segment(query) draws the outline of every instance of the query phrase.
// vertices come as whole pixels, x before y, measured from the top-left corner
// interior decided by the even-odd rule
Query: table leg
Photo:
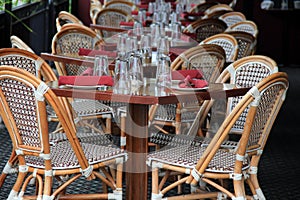
[[[147,192],[148,172],[148,168],[146,164],[146,158],[148,150],[148,105],[134,104],[129,104],[127,112],[128,112],[126,120],[126,149],[129,155],[128,160],[125,165],[126,179],[126,200],[147,200]]]

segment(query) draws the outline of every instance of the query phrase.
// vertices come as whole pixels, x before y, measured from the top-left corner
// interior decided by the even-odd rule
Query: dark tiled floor
[[[285,200],[289,199],[291,200],[300,199],[300,188],[297,177],[300,177],[300,161],[299,157],[300,153],[300,148],[298,147],[300,140],[300,128],[298,123],[300,110],[300,107],[298,99],[300,96],[300,79],[298,78],[300,75],[300,68],[282,68],[281,71],[285,71],[288,73],[290,81],[290,86],[285,103],[275,123],[260,164],[259,172],[259,177],[262,189],[264,192],[267,199],[277,200]],[[1,155],[0,153],[0,170],[2,171],[11,149],[11,145],[8,138],[9,138],[5,128],[1,128],[0,133],[1,137],[0,146]],[[7,196],[11,188],[11,182],[12,184],[16,176],[12,175],[7,180],[7,185],[6,185],[0,189],[0,199],[6,199]],[[81,191],[89,191],[91,188],[98,189],[100,188],[90,187],[91,183],[94,187],[98,182],[91,182],[90,184],[86,184],[80,188]],[[74,183],[72,190],[76,192],[79,188]]]

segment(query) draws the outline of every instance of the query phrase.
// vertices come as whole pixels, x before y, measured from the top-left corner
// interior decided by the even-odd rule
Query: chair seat
[[[197,146],[183,145],[185,146],[180,146],[172,148],[160,150],[155,152],[148,155],[148,162],[152,162],[155,161],[175,166],[183,167],[189,169],[193,169],[196,165],[197,161],[199,160],[201,155],[202,155],[206,148],[205,147]],[[207,172],[226,173],[233,173],[236,158],[235,154],[226,150],[218,150],[215,156],[210,163],[206,170]],[[243,164],[242,170],[245,170],[249,168],[249,162],[246,158]]]
[[[111,134],[107,134],[103,133],[104,134],[99,133],[87,132],[77,132],[76,134],[79,139],[82,143],[90,143],[100,145],[108,146],[113,144],[113,139]],[[49,136],[49,140],[51,144],[51,145],[55,145],[61,142],[66,141],[68,140],[66,134],[64,133],[50,133]]]
[[[85,155],[90,165],[110,160],[123,157],[125,162],[127,155],[127,153],[123,150],[119,148],[111,146],[102,146],[91,144],[85,143],[81,143],[82,148]],[[75,154],[69,142],[60,142],[55,145],[51,147],[51,154],[52,166],[53,170],[66,169],[70,169],[79,168],[80,166]],[[44,169],[45,168],[43,159],[38,157],[27,156],[25,157],[27,165],[36,168],[40,168]]]
[[[94,100],[75,100],[72,102],[72,106],[76,113],[79,117],[85,116],[89,116],[89,115],[93,116],[99,114],[113,114],[113,111],[111,107]]]

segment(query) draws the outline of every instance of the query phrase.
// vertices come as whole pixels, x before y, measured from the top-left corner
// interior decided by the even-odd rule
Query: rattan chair
[[[252,35],[250,33],[239,31],[228,31],[230,32],[226,32],[226,33],[231,35],[234,36],[238,43],[238,51],[237,60],[241,58],[255,54],[256,48],[256,38]]]
[[[231,26],[226,29],[226,32],[231,31],[240,31],[247,32],[251,34],[256,38],[257,38],[258,32],[258,28],[255,22],[254,22],[250,20],[244,20],[246,21],[242,21],[235,24]]]
[[[171,66],[172,70],[183,70],[196,69],[200,71],[204,79],[211,83],[216,80],[223,69],[225,61],[225,53],[222,47],[217,45],[209,44],[203,44],[189,49],[184,52],[180,55],[172,62]],[[200,106],[197,100],[193,99],[188,103],[186,102],[184,105],[180,103],[176,104],[159,105],[155,105],[150,108],[149,121],[150,119],[151,124],[159,130],[164,132],[168,132],[162,128],[165,127],[175,127],[175,133],[178,134],[182,132],[193,123]],[[160,142],[153,142],[158,144]]]
[[[60,11],[57,18],[56,19],[56,25],[57,31],[60,31],[61,27],[65,24],[70,23],[74,23],[78,24],[83,25],[82,21],[80,20],[74,15],[66,11]]]
[[[188,34],[189,35],[198,42],[200,42],[207,38],[216,34],[223,33],[227,28],[227,24],[222,21],[218,19],[200,19],[194,22],[193,22],[186,27],[183,31],[184,34]],[[195,35],[190,35],[193,34]]]
[[[35,54],[22,49],[10,48],[2,48],[0,51],[0,65],[8,65],[13,66],[17,68],[23,69],[31,73],[46,83],[49,83],[53,81],[57,81],[57,78],[50,66],[41,58]],[[63,132],[58,119],[53,110],[47,105],[48,121],[51,122],[58,122],[58,126],[54,131],[49,134],[50,142],[52,143],[56,143],[60,141],[67,140],[67,138]],[[77,135],[81,141],[87,142],[100,143],[96,140],[102,140],[102,144],[112,144],[110,134],[102,134],[98,131],[97,133],[87,132],[83,132],[81,128],[81,131]],[[0,186],[2,186],[7,175],[13,173],[17,172],[16,168],[18,166],[15,164],[16,158],[15,152],[13,151],[11,156],[6,165],[0,177]],[[69,104],[65,104],[65,109],[71,120],[78,121],[80,125],[80,121],[76,119],[76,113],[72,109]]]
[[[58,55],[74,56],[74,57],[78,56],[79,48],[83,48],[94,49],[103,42],[96,33],[89,28],[81,25],[75,24],[65,24],[61,31],[55,34],[52,41],[52,53]],[[97,130],[94,123],[102,122],[101,119],[105,120],[105,125],[101,123],[102,127],[106,133],[111,133],[111,122],[113,115],[113,110],[111,107],[104,104],[98,101],[91,100],[75,99],[73,97],[71,103],[77,115],[81,121],[91,128]],[[89,66],[84,65],[84,61],[81,66],[59,62],[54,62],[59,76],[63,76],[78,75],[82,74]],[[87,122],[91,121],[91,123],[84,123]]]
[[[109,8],[105,8],[98,12],[97,15],[92,19],[93,24],[96,24],[104,26],[113,27],[120,27],[120,22],[126,22],[133,21],[131,14],[129,14],[123,11],[118,9]],[[108,38],[116,34],[118,34],[118,32],[106,31],[102,30],[98,33],[104,38]]]
[[[233,12],[229,12],[224,14],[219,17],[220,20],[224,21],[227,25],[227,27],[229,27],[238,22],[245,21],[246,19],[245,15],[243,13],[235,11],[231,11]]]
[[[232,7],[228,6],[230,5],[224,4],[217,4],[215,5],[210,7],[204,11],[204,17],[203,15],[202,19],[211,18],[217,18],[222,15],[228,12],[232,12],[233,11]]]
[[[98,12],[103,9],[103,7],[102,3],[98,0],[90,0],[90,17],[91,21],[92,21],[94,17],[95,17]]]
[[[203,12],[204,14],[204,11],[213,6],[218,4],[220,3],[213,1],[215,2],[208,2],[200,3],[196,5],[191,8],[190,13],[201,13]]]
[[[68,117],[64,104],[64,98],[58,98],[46,84],[32,74],[24,70],[10,66],[0,66],[0,93],[1,105],[0,112],[11,138],[14,149],[16,153],[19,165],[19,169],[18,176],[10,193],[8,199],[22,198],[27,199],[29,194],[31,199],[41,199],[68,198],[77,199],[122,198],[122,166],[128,155],[117,147],[98,145],[80,142],[76,136],[75,123]],[[97,178],[112,188],[113,193],[83,194],[68,194],[66,190],[70,184],[77,180],[83,176],[88,180]],[[66,134],[67,140],[51,145],[49,141],[48,122],[46,108],[46,102],[52,106],[58,117]],[[36,192],[30,194],[26,193],[28,184],[32,178],[36,178]],[[116,166],[117,175],[115,180],[107,170],[106,166]],[[57,179],[63,183],[53,187]],[[100,174],[99,169],[104,172]]]
[[[258,199],[265,199],[257,181],[257,174],[258,162],[261,156],[270,132],[277,115],[285,99],[286,92],[288,88],[288,84],[287,73],[279,72],[269,76],[261,81],[249,90],[226,118],[209,144],[210,145],[204,147],[200,145],[190,144],[168,148],[148,154],[147,163],[152,169],[152,199],[161,199],[168,193],[168,199],[204,199],[208,198],[227,199],[248,199],[253,198]],[[243,132],[235,149],[230,151],[222,147],[222,143],[226,140],[230,131],[236,123],[236,119],[244,118]],[[191,186],[191,193],[178,196],[170,197],[168,190],[185,183]],[[168,176],[175,174],[187,174],[179,180],[167,184]],[[249,184],[253,194],[246,194],[244,183],[245,179]],[[231,181],[234,187],[228,187],[221,183],[225,181]],[[164,175],[160,182],[159,175],[163,169]],[[203,191],[203,187],[206,183],[209,190]],[[242,115],[246,109],[248,114],[246,116]],[[258,157],[256,164],[254,161],[255,157]]]
[[[35,52],[23,41],[18,37],[14,35],[13,34],[10,38],[12,48],[17,48],[26,50],[33,53]]]
[[[109,2],[107,2],[104,6],[104,8],[110,8],[117,9],[121,10],[125,12],[129,15],[131,15],[132,11],[138,10],[138,7],[132,2],[125,0],[113,0]]]
[[[226,56],[226,61],[227,63],[231,63],[235,61],[237,59],[238,51],[238,43],[236,39],[231,35],[224,33],[219,33],[221,34],[217,34],[203,40],[200,44],[216,44],[221,46],[225,50]]]

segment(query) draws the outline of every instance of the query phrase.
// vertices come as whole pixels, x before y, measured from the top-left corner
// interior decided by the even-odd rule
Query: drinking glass
[[[156,77],[156,85],[159,87],[171,87],[171,73],[170,62],[170,58],[167,56],[163,57],[160,57],[158,61]]]
[[[129,64],[130,68],[129,69],[129,75],[131,83],[131,91],[133,92],[139,89],[143,84],[143,69],[141,61],[141,58],[137,55],[133,56],[131,56],[129,60]]]
[[[119,94],[129,94],[131,89],[131,87],[129,75],[129,64],[127,60],[121,60],[117,59],[115,65],[115,71],[114,84],[113,89],[114,93]]]
[[[117,51],[118,57],[120,59],[125,59],[126,51],[126,40],[128,36],[126,35],[128,34],[122,34],[118,35],[117,47]]]
[[[161,37],[159,40],[157,47],[157,60],[161,59],[159,58],[162,57],[168,56],[169,52],[170,43],[168,37]]]
[[[174,23],[172,26],[172,32],[171,37],[173,42],[174,40],[176,41],[180,40],[181,34],[181,25],[178,23]]]
[[[131,55],[135,54],[137,52],[138,48],[138,41],[136,36],[129,36],[131,37],[127,37],[126,42],[126,48],[127,58]]]
[[[108,57],[105,55],[96,55],[95,58],[94,62],[94,66],[93,75],[96,76],[108,76],[109,72],[108,74]]]
[[[151,35],[147,34],[145,34],[141,36],[140,47],[140,51],[142,58],[142,63],[143,65],[150,64],[152,61],[152,56],[151,39]]]

